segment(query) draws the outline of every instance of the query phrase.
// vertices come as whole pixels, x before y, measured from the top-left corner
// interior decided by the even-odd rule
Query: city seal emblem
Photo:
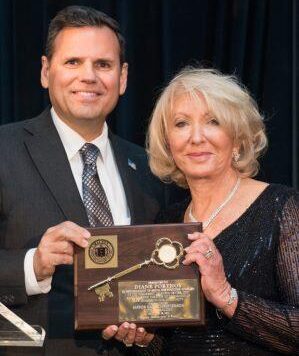
[[[96,264],[105,264],[109,262],[113,258],[114,254],[114,248],[111,242],[105,239],[98,239],[91,243],[91,244],[89,248],[89,256],[92,261]]]

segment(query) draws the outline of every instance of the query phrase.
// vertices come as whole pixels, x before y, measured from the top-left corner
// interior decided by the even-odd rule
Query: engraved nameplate
[[[168,320],[179,320],[198,319],[199,315],[198,280],[194,279],[180,279],[176,280],[135,281],[118,282],[119,304],[119,321],[121,322],[129,320],[134,321],[159,320],[167,321]]]

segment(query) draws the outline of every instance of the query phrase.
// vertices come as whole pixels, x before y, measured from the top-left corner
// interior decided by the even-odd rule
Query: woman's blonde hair
[[[224,75],[213,69],[206,69],[190,67],[185,67],[173,78],[169,84],[163,91],[158,99],[151,117],[147,138],[147,149],[149,156],[149,162],[152,172],[164,182],[173,182],[182,187],[188,187],[184,173],[176,166],[169,148],[167,136],[167,120],[172,114],[174,102],[179,97],[185,94],[189,94],[191,99],[198,100],[198,92],[203,96],[207,104],[210,114],[214,116],[219,120],[220,126],[224,128],[230,136],[235,146],[239,147],[239,159],[236,163],[232,158],[232,164],[242,177],[253,177],[258,173],[259,167],[258,158],[267,146],[267,139],[262,115],[260,114],[256,103],[245,88],[240,84],[234,76]]]

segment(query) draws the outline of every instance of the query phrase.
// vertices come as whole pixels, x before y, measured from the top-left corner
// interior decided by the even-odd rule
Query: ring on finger
[[[207,259],[209,259],[213,257],[214,255],[214,254],[211,248],[209,248],[204,254],[203,252],[203,256]]]
[[[125,342],[127,341],[123,340],[124,345],[127,347],[131,347],[134,345],[131,343],[127,343]]]
[[[148,345],[141,344],[135,343],[135,345],[141,348],[144,348],[148,346]]]

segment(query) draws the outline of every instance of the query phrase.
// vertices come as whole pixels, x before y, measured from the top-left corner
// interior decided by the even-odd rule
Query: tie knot
[[[100,152],[100,150],[93,144],[89,143],[85,143],[80,150],[80,153],[84,163],[89,165],[95,163],[96,163],[97,157],[99,156]]]

